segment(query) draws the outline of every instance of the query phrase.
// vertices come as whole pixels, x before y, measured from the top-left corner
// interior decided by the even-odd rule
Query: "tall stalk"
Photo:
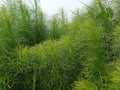
[[[36,85],[36,80],[37,70],[35,68],[33,75],[33,83],[32,87],[33,85],[32,90],[37,90],[35,89]]]

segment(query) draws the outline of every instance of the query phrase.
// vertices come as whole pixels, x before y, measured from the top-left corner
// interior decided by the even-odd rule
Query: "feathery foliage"
[[[65,12],[62,8],[58,14],[54,15],[51,19],[48,20],[47,17],[41,9],[39,4],[39,0],[31,0],[32,3],[28,5],[24,0],[7,0],[0,6],[0,90],[119,90],[120,88],[120,84],[119,86],[120,81],[119,77],[120,71],[120,61],[119,63],[120,55],[120,22],[119,7],[120,5],[119,0],[115,0],[111,5],[110,1],[104,0],[94,0],[91,4],[87,6],[84,12],[79,11],[79,9],[73,12],[73,18],[68,23],[67,17]]]

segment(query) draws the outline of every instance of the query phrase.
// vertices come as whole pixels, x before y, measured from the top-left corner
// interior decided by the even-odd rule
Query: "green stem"
[[[33,85],[31,86],[33,86],[32,90],[35,90],[36,82],[36,76],[37,70],[35,68],[35,71],[33,75]]]

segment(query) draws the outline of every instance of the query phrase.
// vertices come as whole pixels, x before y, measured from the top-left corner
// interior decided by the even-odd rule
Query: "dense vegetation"
[[[39,4],[39,0],[31,0],[31,4],[27,4],[21,0],[7,0],[0,6],[0,90],[120,90],[120,29],[120,0],[115,0],[111,3],[107,0],[94,0],[90,5],[86,6],[85,10],[82,13],[78,10],[74,11],[72,19],[68,22],[66,14],[62,8],[59,13],[50,18],[48,18],[46,14],[42,11]]]

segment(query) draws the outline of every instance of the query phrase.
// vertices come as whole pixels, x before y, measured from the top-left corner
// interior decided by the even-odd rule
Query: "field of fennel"
[[[68,20],[65,12],[62,8],[58,13],[50,18],[48,18],[46,14],[41,9],[39,4],[39,0],[31,0],[35,2],[30,5],[26,4],[23,0],[5,0],[4,4],[0,5],[0,90],[120,90],[120,0],[116,0],[112,3],[107,0],[93,0],[89,6],[85,5],[86,7],[84,11],[77,10],[73,12],[71,21]]]

